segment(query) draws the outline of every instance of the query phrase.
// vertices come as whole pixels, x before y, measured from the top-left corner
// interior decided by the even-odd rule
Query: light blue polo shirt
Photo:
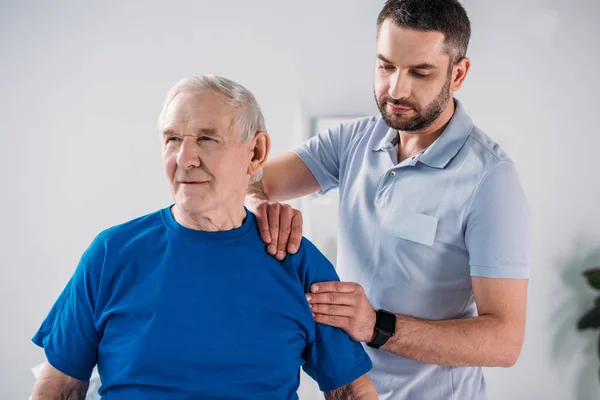
[[[431,320],[466,318],[477,315],[470,277],[507,278],[528,278],[530,261],[529,230],[529,208],[513,162],[501,148],[475,126],[459,102],[455,100],[455,114],[443,134],[423,152],[398,164],[398,133],[387,126],[380,115],[341,124],[317,135],[295,150],[315,176],[324,193],[339,186],[340,191],[337,269],[342,280],[358,282],[364,287],[374,308]],[[373,363],[370,375],[382,399],[485,399],[485,385],[481,367],[449,367],[427,364],[390,353],[365,347]]]

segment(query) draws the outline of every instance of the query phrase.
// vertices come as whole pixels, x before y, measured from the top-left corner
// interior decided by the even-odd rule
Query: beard
[[[450,93],[451,75],[449,75],[442,89],[435,99],[423,109],[420,105],[403,99],[397,100],[393,99],[387,94],[378,100],[374,90],[376,102],[381,113],[382,117],[388,126],[399,131],[412,132],[421,130],[432,124],[441,114],[445,108],[450,98]],[[413,109],[414,115],[410,118],[403,116],[396,116],[393,112],[385,110],[387,103],[394,105]]]

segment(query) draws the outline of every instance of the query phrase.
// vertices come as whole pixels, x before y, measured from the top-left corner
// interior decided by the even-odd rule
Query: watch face
[[[395,328],[396,318],[395,314],[393,314],[386,312],[379,312],[379,327],[384,330],[391,333],[395,332]]]

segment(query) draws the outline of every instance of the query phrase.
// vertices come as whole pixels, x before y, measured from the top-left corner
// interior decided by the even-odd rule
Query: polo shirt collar
[[[455,112],[448,125],[440,137],[421,154],[418,161],[431,167],[441,169],[445,168],[448,163],[457,155],[469,136],[473,128],[473,124],[470,118],[466,113],[463,106],[458,100],[454,99],[455,103]],[[398,144],[399,140],[399,136],[397,130],[390,128],[382,140],[376,143],[372,150],[377,151],[388,150]]]

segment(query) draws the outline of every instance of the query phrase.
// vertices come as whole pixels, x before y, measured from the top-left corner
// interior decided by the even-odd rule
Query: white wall
[[[0,2],[0,171],[2,183],[0,237],[0,399],[24,399],[34,383],[29,368],[43,360],[43,354],[29,340],[70,276],[83,249],[100,229],[165,206],[170,200],[159,160],[155,120],[166,89],[182,76],[198,73],[215,73],[233,78],[253,90],[263,107],[276,155],[300,142],[306,116],[373,113],[372,70],[374,59],[374,22],[382,1],[346,0],[264,1],[134,1],[126,2],[41,2]],[[600,25],[594,23],[600,10],[597,0],[465,1],[474,26],[470,54],[474,67],[460,96],[476,123],[503,145],[516,161],[535,214],[535,262],[532,273],[526,343],[520,361],[514,368],[487,370],[489,399],[596,399],[600,396],[595,349],[598,333],[579,334],[573,328],[578,316],[592,304],[593,296],[578,273],[587,264],[600,265],[600,226],[597,110]]]

